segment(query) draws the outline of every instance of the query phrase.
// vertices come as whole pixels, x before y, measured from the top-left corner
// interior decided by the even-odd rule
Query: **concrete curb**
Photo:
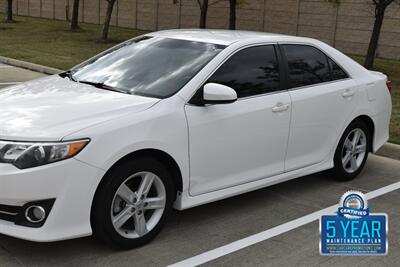
[[[382,156],[398,160],[400,160],[400,145],[395,144],[391,143],[385,143],[376,153],[376,154]]]
[[[63,72],[63,70],[61,70],[54,68],[49,67],[36,64],[18,60],[1,56],[0,57],[0,62],[9,65],[26,69],[42,73],[51,75],[56,74]]]

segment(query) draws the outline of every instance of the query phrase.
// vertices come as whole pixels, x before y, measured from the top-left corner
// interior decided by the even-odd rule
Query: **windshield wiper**
[[[74,79],[73,74],[71,70],[69,70],[65,72],[59,74],[59,76],[63,78],[67,77],[72,81],[77,82],[75,78]]]
[[[124,90],[107,85],[103,83],[98,82],[84,81],[80,80],[77,82],[81,83],[91,85],[97,88],[98,88],[111,91],[127,94],[129,94],[129,92]]]

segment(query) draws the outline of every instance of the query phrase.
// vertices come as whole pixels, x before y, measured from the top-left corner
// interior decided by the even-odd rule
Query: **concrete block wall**
[[[241,0],[237,10],[237,29],[273,32],[317,38],[334,46],[346,53],[364,55],[366,54],[374,19],[371,0],[341,0],[339,5],[335,1],[321,0]],[[112,17],[111,24],[116,26],[134,28],[151,31],[175,28],[198,28],[200,11],[196,0],[117,0]],[[71,16],[73,0],[14,0],[14,14],[64,20]],[[392,4],[387,11],[377,52],[379,57],[400,59],[400,5]],[[104,20],[107,4],[106,0],[80,0],[80,21],[90,23],[101,24]],[[229,5],[227,0],[210,0],[211,5],[208,12],[207,28],[228,28],[229,20]],[[6,10],[7,0],[0,0],[0,13]]]
[[[277,0],[265,0],[264,15],[264,23],[263,30],[268,32],[281,33],[293,35],[297,35],[297,27],[299,19],[299,11],[300,1],[296,0],[287,0],[283,1]]]

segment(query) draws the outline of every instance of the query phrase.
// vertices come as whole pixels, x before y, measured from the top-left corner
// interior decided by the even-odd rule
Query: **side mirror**
[[[237,99],[237,94],[235,90],[230,87],[221,84],[213,83],[208,83],[204,85],[203,94],[203,103],[206,104],[226,104],[235,102]]]

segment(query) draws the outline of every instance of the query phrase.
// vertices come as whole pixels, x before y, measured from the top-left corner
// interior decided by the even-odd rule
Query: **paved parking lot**
[[[173,264],[249,236],[288,222],[337,203],[341,195],[348,190],[353,189],[369,192],[400,181],[400,162],[383,157],[371,156],[363,173],[355,181],[343,183],[335,182],[323,174],[309,176],[225,200],[180,212],[175,211],[163,231],[152,243],[131,251],[114,251],[98,244],[89,238],[46,244],[28,242],[0,235],[0,266],[164,266]],[[311,223],[207,263],[206,266],[322,266],[326,265],[341,266],[395,266],[400,259],[399,227],[400,215],[398,207],[400,200],[400,189],[374,199],[369,202],[373,212],[386,212],[389,216],[389,255],[382,257],[334,257],[320,256],[318,250],[319,235],[317,221]]]
[[[147,245],[131,251],[115,251],[101,245],[88,238],[52,243],[35,243],[16,239],[0,235],[0,266],[165,266],[181,262],[184,267],[189,261],[182,262],[203,253],[204,257],[211,257],[209,251],[228,245],[234,242],[287,223],[338,203],[340,196],[347,191],[352,189],[370,192],[400,182],[400,162],[392,159],[371,155],[362,174],[354,181],[342,183],[334,181],[324,173],[308,176],[239,196],[180,212],[175,211],[162,232],[154,241]],[[383,212],[389,215],[389,254],[385,256],[351,257],[334,257],[320,256],[318,250],[319,238],[318,221],[311,222],[269,238],[264,238],[259,242],[231,253],[222,253],[221,257],[206,262],[205,266],[355,266],[397,266],[400,261],[400,245],[399,241],[400,229],[400,213],[398,208],[400,201],[400,190],[394,190],[370,200],[369,205],[373,212]],[[5,68],[0,68],[0,81],[5,78],[1,74]],[[19,69],[15,73],[26,72]],[[23,73],[21,77],[28,77]]]
[[[41,77],[45,76],[43,74],[23,69],[14,67],[0,63],[0,89],[21,82]]]

